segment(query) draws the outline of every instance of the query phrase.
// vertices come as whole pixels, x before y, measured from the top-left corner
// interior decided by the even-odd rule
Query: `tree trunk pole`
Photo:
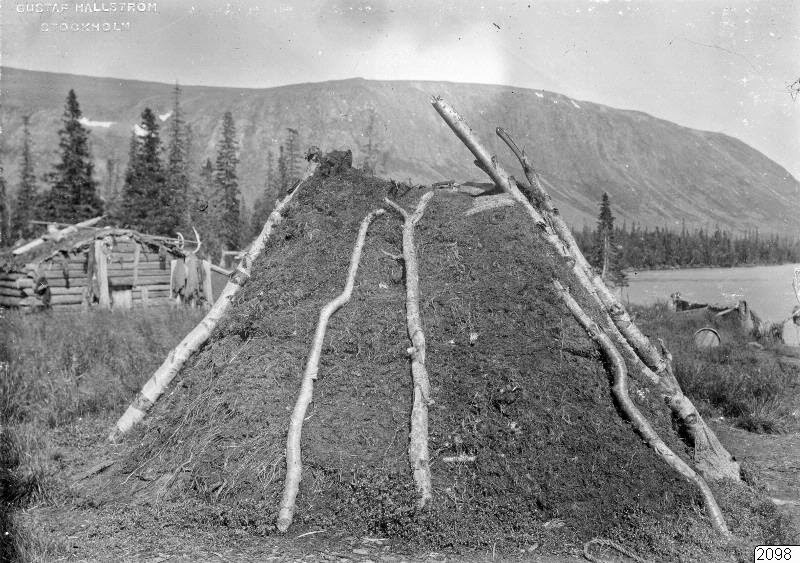
[[[291,524],[296,507],[295,502],[302,476],[301,441],[302,426],[308,406],[313,398],[313,385],[317,377],[324,338],[330,317],[340,308],[350,300],[368,228],[375,218],[385,213],[385,209],[376,209],[368,214],[362,221],[356,242],[351,257],[346,285],[342,293],[322,308],[306,366],[297,400],[291,417],[287,435],[285,484],[276,525],[279,531],[285,532]]]
[[[418,506],[422,509],[432,497],[432,491],[428,442],[428,405],[432,402],[430,398],[430,382],[425,364],[426,344],[419,307],[419,271],[414,240],[414,228],[421,219],[428,204],[435,192],[431,191],[422,196],[414,213],[410,215],[400,206],[387,198],[385,202],[398,212],[404,218],[403,239],[403,257],[405,268],[407,327],[412,346],[410,350],[413,391],[413,402],[411,416],[408,453],[419,495]]]
[[[536,174],[525,155],[503,129],[498,128],[497,132],[518,158],[531,185],[531,200],[543,210],[541,214],[522,193],[513,180],[481,144],[476,135],[457,112],[441,98],[434,98],[432,104],[445,121],[476,157],[476,164],[502,189],[520,203],[533,220],[541,237],[566,259],[578,281],[600,308],[613,338],[633,364],[636,372],[648,383],[655,386],[664,397],[671,410],[680,420],[692,438],[698,467],[708,478],[727,478],[740,481],[739,465],[719,441],[689,399],[683,394],[673,373],[669,353],[663,348],[661,354],[632,321],[624,307],[586,261],[566,223],[552,204],[552,200],[542,187]]]
[[[118,442],[135,425],[142,420],[186,362],[207,340],[219,321],[226,313],[234,296],[238,293],[249,277],[253,262],[261,254],[275,226],[282,222],[282,213],[303,184],[312,176],[318,165],[318,155],[309,164],[300,184],[294,191],[278,202],[259,235],[255,240],[212,307],[203,319],[169,354],[162,364],[145,384],[140,392],[125,412],[116,423],[108,437],[110,442]]]
[[[550,195],[544,190],[538,175],[525,154],[503,128],[497,128],[497,134],[508,146],[520,162],[531,189],[533,199],[542,210],[549,223],[563,242],[575,265],[572,271],[583,270],[579,278],[584,287],[586,278],[591,282],[589,293],[603,310],[607,318],[612,337],[646,383],[654,384],[668,406],[690,436],[698,469],[709,479],[725,478],[740,481],[740,467],[703,419],[689,398],[685,396],[674,374],[671,355],[660,341],[660,352],[640,330],[630,317],[621,301],[608,289],[601,276],[596,275],[580,250],[571,231],[553,204]]]
[[[636,431],[657,454],[671,467],[699,489],[703,497],[706,509],[713,526],[720,534],[727,537],[731,536],[723,515],[707,482],[690,467],[668,447],[630,399],[627,386],[627,368],[623,358],[607,334],[592,320],[564,287],[555,279],[553,283],[559,296],[576,319],[602,351],[614,372],[614,382],[612,390],[617,402]]]
[[[111,304],[108,280],[108,255],[105,250],[105,246],[102,240],[95,240],[94,245],[96,273],[99,290],[99,307],[106,309],[111,309]]]

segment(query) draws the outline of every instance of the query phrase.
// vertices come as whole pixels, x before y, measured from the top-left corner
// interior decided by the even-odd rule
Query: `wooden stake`
[[[204,344],[219,321],[226,313],[232,300],[249,277],[253,262],[262,252],[275,226],[282,221],[282,213],[305,182],[312,176],[318,165],[318,155],[309,164],[297,189],[278,202],[259,235],[253,243],[237,269],[237,274],[231,278],[212,307],[204,318],[169,354],[162,364],[145,384],[141,391],[115,425],[108,437],[110,442],[118,442],[136,424],[141,421],[152,406],[158,399],[192,354]]]
[[[99,288],[99,307],[107,309],[111,307],[111,303],[109,291],[108,278],[108,262],[104,244],[102,240],[95,240],[94,245],[95,259],[97,280]]]
[[[721,511],[706,481],[690,467],[668,447],[630,399],[627,386],[627,366],[622,356],[609,337],[586,313],[559,281],[554,279],[553,283],[557,293],[575,318],[601,350],[614,371],[614,380],[612,391],[620,407],[636,431],[657,454],[671,467],[699,489],[703,497],[706,509],[713,526],[721,534],[727,537],[731,536]]]
[[[430,397],[430,386],[428,374],[425,364],[426,345],[419,307],[419,271],[414,240],[414,228],[421,219],[425,209],[435,192],[431,191],[422,196],[413,214],[408,214],[405,209],[387,198],[385,202],[400,214],[404,218],[403,237],[403,257],[405,265],[406,305],[408,334],[413,346],[410,351],[413,388],[413,401],[411,417],[408,454],[419,496],[418,507],[423,508],[432,497],[432,491],[428,442],[428,406],[433,402]]]
[[[324,338],[330,317],[340,308],[350,300],[368,228],[375,218],[385,213],[385,209],[375,209],[362,220],[356,242],[352,253],[345,287],[342,293],[324,306],[320,312],[318,323],[310,351],[297,400],[291,417],[287,436],[286,459],[286,475],[283,495],[276,524],[279,531],[285,532],[291,524],[295,510],[295,502],[302,476],[302,466],[300,442],[303,422],[307,408],[313,397],[313,385],[317,377]]]

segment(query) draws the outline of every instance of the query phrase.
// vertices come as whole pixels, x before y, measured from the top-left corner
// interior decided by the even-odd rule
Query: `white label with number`
[[[761,562],[796,562],[800,563],[800,546],[796,545],[790,546],[780,546],[776,545],[772,546],[766,545],[756,546],[754,550],[754,563]]]

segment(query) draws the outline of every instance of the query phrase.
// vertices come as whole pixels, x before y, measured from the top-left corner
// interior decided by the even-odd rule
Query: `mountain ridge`
[[[264,187],[267,149],[276,154],[289,126],[299,131],[301,146],[316,144],[324,149],[353,148],[356,163],[361,163],[370,113],[375,112],[381,176],[421,183],[485,179],[471,164],[472,158],[428,105],[431,95],[440,95],[452,103],[511,172],[522,176],[510,153],[492,133],[497,125],[507,129],[530,156],[564,216],[575,226],[594,223],[601,194],[608,191],[617,219],[653,227],[680,225],[762,230],[794,234],[800,226],[800,183],[784,168],[741,141],[722,133],[691,129],[637,110],[618,109],[548,91],[497,85],[426,81],[385,81],[352,78],[325,82],[295,84],[259,89],[181,84],[183,113],[194,132],[194,168],[213,156],[222,114],[228,109],[234,114],[240,143],[240,180],[244,198],[250,206]],[[172,85],[156,82],[42,72],[3,67],[0,83],[3,128],[2,159],[11,193],[17,189],[22,116],[29,113],[37,176],[42,177],[58,159],[57,132],[67,91],[73,87],[90,126],[93,154],[103,194],[115,182],[121,187],[131,130],[145,106],[164,116],[172,109]]]

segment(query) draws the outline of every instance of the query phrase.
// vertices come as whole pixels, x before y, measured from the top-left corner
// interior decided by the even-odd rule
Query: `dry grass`
[[[769,346],[764,350],[748,345],[749,339],[732,322],[716,320],[712,315],[695,317],[673,313],[664,303],[646,308],[634,308],[638,321],[647,333],[663,338],[668,348],[673,352],[675,373],[685,393],[698,403],[703,415],[722,416],[735,425],[748,431],[764,433],[779,433],[800,430],[800,420],[796,396],[800,380],[800,362],[782,361]],[[721,334],[722,344],[718,347],[705,350],[696,349],[692,338],[695,331],[706,326],[714,327]]]
[[[199,321],[203,313],[198,310],[153,309],[126,313],[102,311],[67,313],[22,314],[14,311],[0,310],[0,468],[0,543],[0,560],[38,561],[51,559],[58,550],[54,539],[15,528],[11,512],[18,508],[65,502],[65,491],[59,485],[57,476],[62,467],[62,454],[51,441],[53,429],[57,431],[87,417],[102,417],[121,410],[174,345]]]

